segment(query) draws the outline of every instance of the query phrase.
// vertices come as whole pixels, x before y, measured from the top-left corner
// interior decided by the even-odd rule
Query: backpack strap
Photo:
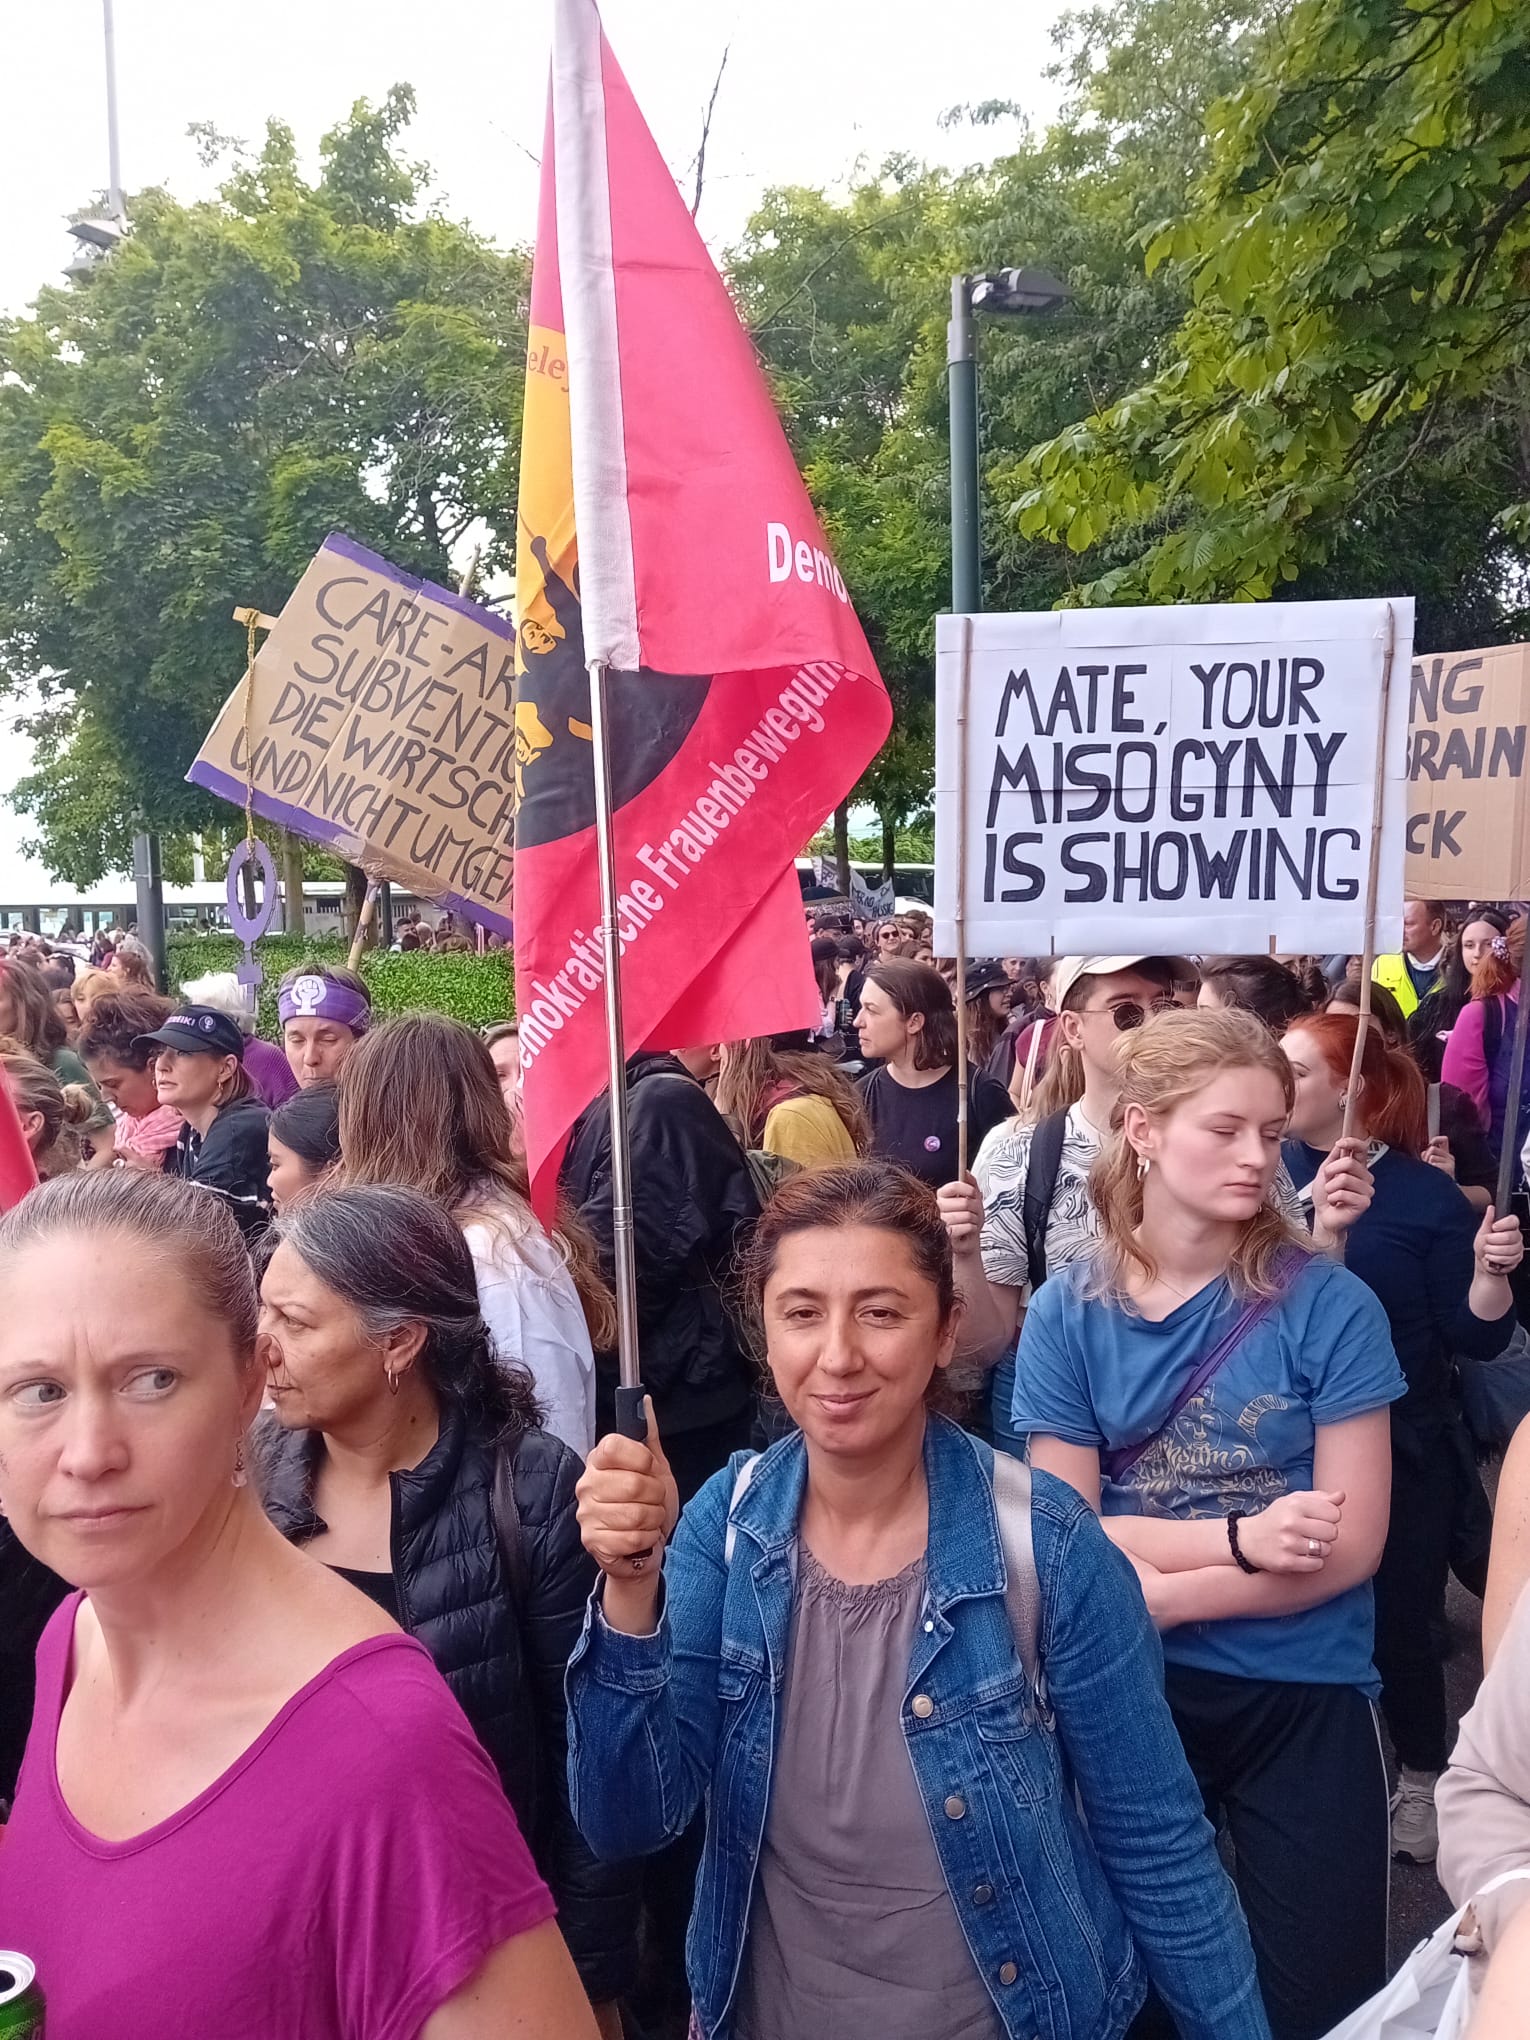
[[[1030,1466],[1008,1453],[994,1450],[991,1485],[1006,1576],[1005,1597],[1006,1610],[1019,1658],[1033,1692],[1038,1715],[1048,1728],[1053,1721],[1040,1654],[1041,1598],[1035,1558],[1031,1514],[1032,1480]],[[748,1488],[762,1454],[747,1456],[738,1467],[730,1498],[724,1548],[724,1566],[731,1566],[737,1539],[733,1513]]]
[[[1055,1195],[1066,1128],[1067,1110],[1058,1110],[1039,1121],[1034,1128],[1028,1158],[1022,1206],[1022,1221],[1026,1244],[1030,1287],[1033,1294],[1047,1279],[1046,1230]]]
[[[749,1486],[761,1455],[756,1453],[746,1457],[738,1468],[730,1498],[725,1536],[724,1555],[725,1566],[731,1566],[737,1537],[733,1513]]]
[[[520,1515],[515,1493],[511,1448],[502,1444],[496,1453],[491,1489],[491,1511],[497,1541],[513,1607],[518,1615],[525,1607],[529,1592],[529,1570]]]
[[[1491,1072],[1495,1063],[1505,1030],[1506,1001],[1503,995],[1499,994],[1485,1001],[1482,1020],[1483,1054],[1485,1067]]]
[[[992,1486],[999,1538],[1006,1571],[1005,1604],[1017,1652],[1034,1693],[1038,1715],[1048,1727],[1052,1718],[1040,1652],[1041,1601],[1039,1577],[1035,1561],[1032,1520],[1032,1478],[1030,1465],[1011,1454],[995,1448],[992,1457]]]

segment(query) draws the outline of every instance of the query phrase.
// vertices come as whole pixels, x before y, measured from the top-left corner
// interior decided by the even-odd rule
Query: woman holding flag
[[[687,1954],[701,2040],[1032,2040],[1122,2040],[1144,1999],[1144,1967],[1187,2040],[1266,2040],[1247,1937],[1162,1696],[1158,1650],[1131,1572],[1079,1498],[1043,1474],[1028,1495],[995,1476],[994,1454],[937,1412],[961,1317],[946,1232],[931,1192],[885,1162],[802,1173],[780,1187],[753,1234],[746,1273],[776,1388],[800,1429],[757,1458],[739,1454],[681,1511],[650,1406],[647,1443],[613,1434],[596,1445],[578,1489],[582,1536],[604,1573],[569,1669],[570,1777],[576,1820],[598,1854],[615,1857],[661,1849],[706,1805],[706,1837]]]

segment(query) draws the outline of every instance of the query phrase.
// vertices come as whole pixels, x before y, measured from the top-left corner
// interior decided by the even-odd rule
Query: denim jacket
[[[1033,1538],[1041,1595],[1041,1656],[1052,1720],[1039,1716],[1009,1626],[989,1448],[942,1418],[930,1418],[923,1447],[930,1505],[925,1594],[899,1709],[908,1752],[956,1914],[1010,2040],[1119,2040],[1142,2001],[1144,1965],[1187,2040],[1269,2040],[1247,1932],[1162,1693],[1162,1658],[1135,1577],[1090,1510],[1064,1483],[1033,1474]],[[732,1564],[723,1555],[737,1460],[693,1497],[664,1556],[664,1596],[656,1632],[635,1638],[607,1628],[594,1595],[568,1671],[570,1797],[577,1823],[596,1854],[619,1859],[653,1851],[678,1837],[706,1798],[706,1835],[686,1960],[700,2030],[707,2040],[728,2040],[743,1962],[754,1878],[769,1808],[773,1760],[793,1620],[797,1529],[807,1471],[800,1433],[769,1449],[736,1506]]]

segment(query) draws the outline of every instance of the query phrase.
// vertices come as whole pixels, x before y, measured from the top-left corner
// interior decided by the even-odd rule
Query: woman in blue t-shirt
[[[1419,1863],[1433,1862],[1438,1847],[1433,1788],[1449,1757],[1444,1677],[1436,1624],[1441,1623],[1461,1471],[1471,1460],[1451,1386],[1454,1354],[1490,1359],[1507,1345],[1516,1323],[1508,1274],[1523,1257],[1518,1220],[1479,1216],[1450,1177],[1418,1158],[1426,1142],[1425,1089],[1411,1057],[1386,1047],[1378,1028],[1368,1028],[1352,1118],[1367,1139],[1373,1198],[1347,1235],[1345,1264],[1381,1300],[1408,1391],[1392,1412],[1393,1503],[1387,1540],[1376,1578],[1376,1661],[1382,1679],[1381,1705],[1402,1770],[1391,1824],[1394,1855]],[[1355,1017],[1331,1013],[1301,1021],[1283,1039],[1296,1081],[1296,1098],[1285,1155],[1294,1183],[1305,1186],[1342,1123],[1358,1023]]]
[[[1371,1580],[1385,1540],[1391,1478],[1387,1406],[1405,1390],[1380,1305],[1356,1277],[1312,1252],[1271,1199],[1295,1085],[1282,1050],[1251,1015],[1226,1011],[1163,1014],[1130,1038],[1122,1054],[1112,1138],[1090,1178],[1102,1236],[1094,1257],[1061,1270],[1034,1296],[1019,1343],[1013,1424],[1029,1437],[1032,1463],[1068,1481],[1105,1516],[1108,1533],[1133,1561],[1165,1646],[1167,1697],[1212,1818],[1225,1817],[1275,2040],[1315,2040],[1385,1979],[1388,1874],[1387,1789],[1373,1705]]]

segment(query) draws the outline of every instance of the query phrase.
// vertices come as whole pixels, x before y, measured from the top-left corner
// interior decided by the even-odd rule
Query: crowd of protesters
[[[37,1961],[53,2032],[343,2033],[367,2040],[684,2033],[710,2040],[1318,2040],[1385,1982],[1390,1860],[1431,1863],[1459,1902],[1530,1854],[1530,1427],[1504,1457],[1494,1528],[1467,1370],[1523,1379],[1522,1167],[1530,1077],[1510,1095],[1524,916],[1409,901],[1401,953],[1378,959],[1362,1022],[1357,959],[1141,956],[939,959],[927,916],[809,915],[822,1022],[797,1033],[636,1054],[627,1068],[645,1441],[617,1434],[610,1101],[597,1098],[571,1133],[550,1227],[530,1207],[515,1022],[476,1031],[435,1012],[376,1016],[363,977],[314,962],[278,984],[279,1041],[261,1041],[238,982],[213,975],[165,1000],[137,943],[103,944],[88,968],[22,941],[0,956],[0,1066],[40,1183],[0,1224],[0,1941]],[[1442,1664],[1449,1573],[1484,1601],[1485,1681],[1452,1753]],[[1484,2033],[1529,1962],[1523,1880],[1479,1908]],[[1514,1158],[1514,1208],[1494,1208],[1503,1152]]]

